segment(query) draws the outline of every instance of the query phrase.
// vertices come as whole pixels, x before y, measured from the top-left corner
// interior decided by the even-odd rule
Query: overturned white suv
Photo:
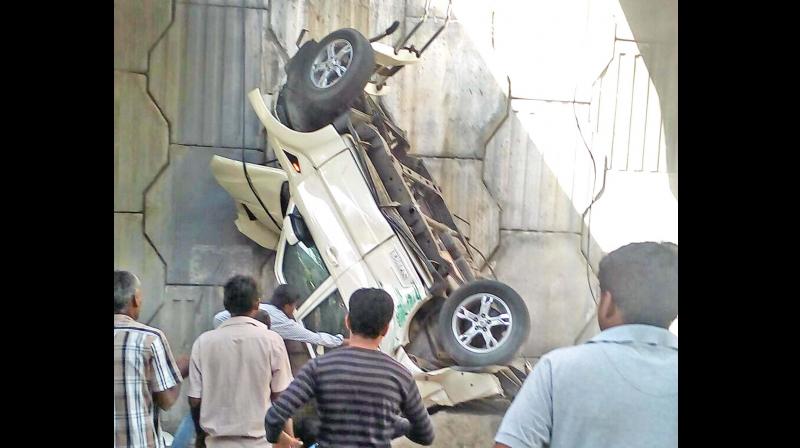
[[[318,42],[306,41],[286,66],[286,78],[275,98],[253,89],[247,96],[264,127],[279,167],[257,165],[215,156],[210,166],[218,182],[236,200],[238,229],[258,244],[276,252],[275,272],[278,282],[294,284],[305,297],[294,316],[311,330],[346,334],[344,320],[351,292],[363,287],[379,287],[390,293],[396,302],[395,316],[381,349],[408,368],[416,378],[425,404],[450,406],[473,399],[501,395],[517,388],[526,372],[507,366],[529,334],[530,320],[524,301],[510,286],[481,275],[468,240],[461,233],[422,160],[409,153],[410,147],[404,132],[394,122],[380,102],[387,80],[405,65],[415,63],[430,41],[420,50],[405,45],[415,28],[396,48],[377,42],[397,28],[397,22],[382,35],[369,40],[354,29],[339,29]],[[309,347],[309,357],[323,353],[323,347]]]

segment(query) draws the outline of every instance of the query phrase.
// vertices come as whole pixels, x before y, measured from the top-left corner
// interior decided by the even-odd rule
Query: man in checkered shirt
[[[136,276],[126,271],[114,271],[114,410],[115,448],[165,448],[158,416],[159,409],[168,410],[177,400],[181,381],[188,375],[188,357],[175,361],[166,338],[161,330],[137,322],[142,304],[141,283]]]

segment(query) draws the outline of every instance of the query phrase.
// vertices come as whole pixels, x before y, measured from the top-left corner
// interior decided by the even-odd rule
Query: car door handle
[[[337,252],[335,248],[331,246],[329,246],[326,251],[328,256],[333,264],[338,267],[338,263]]]

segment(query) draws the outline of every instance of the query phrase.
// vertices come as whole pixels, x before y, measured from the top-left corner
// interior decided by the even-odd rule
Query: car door
[[[280,240],[275,262],[275,273],[279,283],[293,285],[298,291],[301,297],[295,312],[295,319],[311,331],[347,335],[344,319],[347,309],[339,293],[335,283],[314,241],[310,237],[306,242],[297,240],[295,244],[290,244],[284,233]],[[315,357],[329,349],[307,343],[309,355]],[[294,212],[294,204],[290,203],[288,213]]]
[[[247,177],[242,162],[214,155],[210,164],[213,175],[219,184],[234,200],[236,204],[237,216],[235,223],[239,231],[260,245],[271,250],[275,250],[281,231],[280,223],[283,218],[283,214],[288,198],[288,186],[286,173],[280,169],[255,164],[247,163]]]

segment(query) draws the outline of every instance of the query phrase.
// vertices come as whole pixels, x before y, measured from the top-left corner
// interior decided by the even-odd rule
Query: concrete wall
[[[593,272],[602,254],[632,240],[677,240],[677,0],[455,1],[451,24],[416,65],[404,69],[394,78],[386,103],[410,135],[414,151],[425,158],[466,235],[488,259],[500,279],[520,290],[532,314],[532,333],[522,352],[533,359],[554,348],[576,343],[597,333],[590,284],[597,288]],[[213,154],[261,163],[269,157],[262,130],[244,95],[255,86],[270,91],[295,48],[294,41],[303,27],[317,38],[346,25],[373,36],[396,20],[402,21],[395,38],[420,21],[426,0],[115,0],[115,267],[135,271],[144,281],[145,305],[141,319],[165,330],[175,353],[188,352],[195,337],[211,327],[212,314],[221,308],[221,285],[233,272],[254,275],[268,292],[273,285],[272,253],[261,248],[236,231],[234,205],[213,179],[207,165]],[[435,18],[422,26],[415,40],[420,46],[442,21],[447,1],[434,0],[431,14]],[[187,408],[184,399],[164,418],[170,430]],[[602,194],[589,212],[586,208],[601,190]]]

